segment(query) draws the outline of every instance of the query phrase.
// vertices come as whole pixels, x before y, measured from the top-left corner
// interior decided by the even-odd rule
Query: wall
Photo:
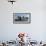
[[[45,0],[17,0],[15,4],[14,2],[14,5],[13,5],[6,0],[0,0],[0,40],[8,40],[15,39],[17,36],[18,32],[26,32],[30,34],[31,34],[31,38],[37,40],[38,41],[42,40],[46,40],[46,35],[45,37],[46,33],[46,12],[45,14],[46,11]],[[13,13],[17,13],[21,12],[19,13],[24,12],[25,13],[26,12],[30,12],[31,14],[31,23],[29,24],[13,24],[13,14],[11,13],[15,12]]]

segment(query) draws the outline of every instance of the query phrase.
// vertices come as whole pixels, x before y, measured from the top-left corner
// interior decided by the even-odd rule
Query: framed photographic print
[[[31,13],[13,13],[13,24],[27,24],[31,23]]]

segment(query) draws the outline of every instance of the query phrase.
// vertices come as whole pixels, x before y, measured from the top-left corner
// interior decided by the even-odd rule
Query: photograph
[[[27,24],[31,22],[31,13],[13,13],[13,24],[19,23],[17,24],[21,23],[24,24],[22,23],[27,23]]]

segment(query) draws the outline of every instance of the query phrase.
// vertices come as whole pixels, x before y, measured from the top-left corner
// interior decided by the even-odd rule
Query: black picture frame
[[[13,24],[27,24],[31,23],[31,13],[13,13]]]

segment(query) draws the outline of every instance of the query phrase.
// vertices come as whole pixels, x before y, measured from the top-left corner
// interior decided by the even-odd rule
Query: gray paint
[[[46,7],[45,3],[46,1],[44,0],[30,0],[32,1],[28,0],[17,0],[16,3],[15,2],[12,8],[12,4],[7,2],[7,0],[0,0],[0,40],[8,40],[15,39],[17,36],[18,32],[26,32],[30,34],[31,34],[31,38],[39,41],[42,40],[46,40],[46,8],[44,7]],[[22,25],[18,24],[19,25],[13,24],[13,18],[12,20],[13,16],[13,12],[16,13],[26,13],[24,12],[29,13],[30,11],[31,15],[31,24],[20,24]]]

